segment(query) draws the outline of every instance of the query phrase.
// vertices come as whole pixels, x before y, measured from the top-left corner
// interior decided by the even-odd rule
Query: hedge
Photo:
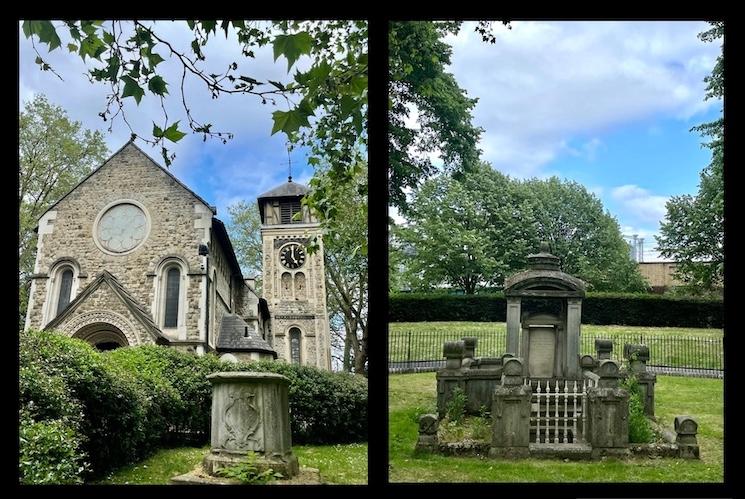
[[[179,401],[170,408],[169,419],[175,430],[187,434],[208,434],[210,421],[211,386],[206,377],[210,373],[222,370],[241,371],[267,371],[285,375],[289,380],[289,401],[291,416],[292,442],[319,444],[365,441],[367,437],[367,384],[365,378],[349,374],[328,372],[311,367],[271,361],[243,363],[226,363],[211,355],[196,357],[173,349],[155,346],[143,346],[134,348],[118,349],[108,354],[113,362],[124,368],[166,380],[180,395]]]
[[[685,297],[671,297],[649,294],[588,293],[583,301],[582,312],[582,322],[586,324],[643,326],[656,327],[694,327],[723,328],[723,301],[719,300]],[[463,321],[486,322],[504,322],[506,314],[506,302],[502,293],[463,295],[401,293],[391,295],[389,301],[389,322]]]
[[[211,402],[211,386],[205,376],[216,371],[256,370],[276,372],[288,377],[292,435],[294,443],[337,443],[367,440],[367,383],[363,377],[277,362],[235,363],[223,362],[211,354],[199,357],[167,347],[153,346],[132,347],[101,353],[86,343],[57,333],[30,331],[21,334],[19,382],[21,421],[20,456],[19,468],[22,483],[77,483],[84,479],[100,476],[113,469],[142,459],[164,445],[182,443],[206,443],[209,437]]]

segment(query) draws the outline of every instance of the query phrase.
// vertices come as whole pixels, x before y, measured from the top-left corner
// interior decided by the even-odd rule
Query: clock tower
[[[265,324],[266,338],[280,358],[290,362],[331,370],[330,343],[326,298],[323,243],[320,237],[320,225],[301,201],[309,189],[305,185],[294,183],[290,176],[287,182],[259,196],[257,200],[262,224],[263,273],[262,292],[270,312],[270,320]],[[307,247],[317,235],[318,249],[311,254]]]

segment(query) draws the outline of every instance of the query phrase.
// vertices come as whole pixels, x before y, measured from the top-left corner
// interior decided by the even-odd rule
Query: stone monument
[[[204,459],[203,465],[206,472],[213,476],[218,469],[240,463],[252,451],[258,456],[257,465],[260,470],[269,468],[280,473],[286,478],[290,478],[300,473],[298,461],[291,448],[291,435],[289,415],[288,389],[289,381],[285,377],[275,373],[253,372],[219,372],[207,376],[213,387],[211,426],[211,452]]]

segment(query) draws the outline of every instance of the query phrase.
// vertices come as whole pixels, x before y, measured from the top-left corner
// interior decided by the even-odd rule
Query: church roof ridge
[[[216,211],[213,206],[182,182],[166,168],[161,165],[156,161],[147,153],[134,142],[134,137],[133,137],[112,154],[97,167],[92,170],[87,176],[82,179],[63,196],[49,207],[39,216],[39,220],[48,212],[54,208],[81,185],[98,172],[105,166],[115,157],[121,153],[127,146],[131,145],[148,159],[152,163],[164,172],[179,185],[187,191],[203,204],[211,209],[214,215]],[[37,221],[37,229],[38,227],[38,219]]]

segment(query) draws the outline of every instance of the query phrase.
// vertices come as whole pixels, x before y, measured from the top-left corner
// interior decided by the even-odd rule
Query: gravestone
[[[218,469],[241,463],[251,451],[257,455],[257,467],[261,470],[270,468],[289,478],[299,473],[299,462],[292,452],[288,392],[289,380],[280,374],[259,372],[217,372],[207,377],[212,385],[211,438],[211,451],[205,458],[203,464],[205,471],[213,476]]]
[[[548,378],[553,376],[556,348],[556,334],[553,326],[535,326],[530,328],[529,333],[529,371],[531,378]]]

